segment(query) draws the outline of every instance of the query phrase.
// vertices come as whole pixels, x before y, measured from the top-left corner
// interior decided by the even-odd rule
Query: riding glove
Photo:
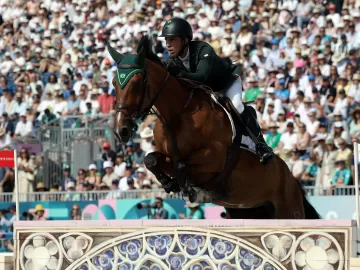
[[[182,69],[173,62],[174,61],[169,61],[167,66],[167,70],[170,74],[174,76],[178,76],[178,75],[181,70]]]

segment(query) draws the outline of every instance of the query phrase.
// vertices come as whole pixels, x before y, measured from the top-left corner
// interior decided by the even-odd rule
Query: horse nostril
[[[129,134],[129,129],[126,127],[122,127],[124,128],[121,128],[119,133],[121,137],[125,137],[125,138],[129,137],[130,133]]]

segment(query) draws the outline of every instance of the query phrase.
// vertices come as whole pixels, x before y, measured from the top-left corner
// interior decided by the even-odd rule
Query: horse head
[[[179,83],[177,79],[169,74],[161,61],[149,48],[149,44],[146,39],[137,49],[137,54],[127,55],[123,55],[118,52],[109,44],[107,45],[109,53],[117,65],[116,75],[112,82],[116,91],[116,96],[114,130],[115,136],[123,143],[129,141],[132,137],[137,123],[143,121],[145,117],[155,110],[151,109],[156,106],[156,115],[161,117],[162,121],[168,123],[179,117],[189,100],[190,92],[186,87]]]
[[[116,91],[116,103],[115,108],[116,112],[114,124],[114,133],[120,142],[127,142],[132,138],[137,122],[142,121],[149,113],[151,108],[154,104],[152,97],[147,94],[147,89],[149,87],[146,76],[146,62],[145,60],[147,52],[144,48],[139,51],[138,54],[128,55],[123,55],[118,52],[108,44],[108,50],[111,56],[117,65],[116,75],[112,82]]]

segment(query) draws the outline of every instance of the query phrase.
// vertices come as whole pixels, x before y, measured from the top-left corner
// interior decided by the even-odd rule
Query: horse
[[[133,137],[136,124],[140,122],[151,113],[155,113],[158,118],[154,128],[155,151],[147,155],[144,161],[145,165],[156,177],[167,192],[182,192],[189,200],[199,203],[210,202],[225,207],[229,218],[256,219],[319,219],[319,215],[306,198],[306,194],[301,185],[292,175],[285,162],[277,156],[266,166],[261,164],[258,157],[252,152],[238,147],[234,142],[234,132],[231,118],[226,108],[214,98],[213,94],[201,85],[170,75],[160,60],[154,54],[142,49],[135,54],[123,55],[118,52],[108,43],[107,48],[117,67],[116,75],[112,82],[116,92],[114,124],[113,131],[118,140],[122,143],[126,143]]]

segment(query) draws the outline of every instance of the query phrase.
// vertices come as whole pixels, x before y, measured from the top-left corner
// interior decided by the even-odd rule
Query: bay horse
[[[263,166],[256,155],[249,151],[234,147],[231,121],[223,106],[212,98],[208,91],[201,87],[170,75],[156,56],[143,49],[132,55],[122,55],[108,44],[107,48],[111,56],[117,65],[116,75],[112,82],[116,90],[114,133],[121,143],[125,143],[133,137],[135,124],[143,119],[151,112],[156,113],[158,120],[154,128],[154,135],[156,150],[146,156],[144,162],[146,166],[157,178],[167,192],[174,191],[181,191],[192,201],[201,203],[210,202],[225,207],[230,218],[261,219],[269,218],[282,219],[318,219],[319,215],[307,199],[303,188],[294,178],[284,161],[276,156],[267,166]]]

